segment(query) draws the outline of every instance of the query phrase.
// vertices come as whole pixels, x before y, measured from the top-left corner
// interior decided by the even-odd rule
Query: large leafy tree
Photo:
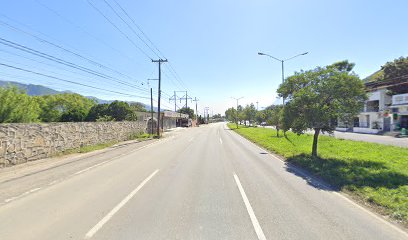
[[[312,149],[312,156],[317,156],[317,147],[319,134],[322,132],[332,132],[336,128],[332,123],[332,119],[340,119],[343,121],[347,121],[352,117],[358,114],[367,98],[363,82],[358,76],[351,71],[355,65],[347,61],[343,61],[324,67],[318,67],[312,70],[297,72],[292,76],[288,77],[284,83],[280,85],[278,92],[280,96],[285,97],[288,101],[284,107],[283,119],[289,120],[285,124],[285,128],[289,129],[298,134],[302,134],[308,129],[313,129],[314,133]]]
[[[244,109],[243,108],[244,120],[248,120],[250,123],[255,120],[256,113],[257,111],[253,103],[249,104],[251,105],[246,105]]]
[[[232,107],[232,108],[227,109],[225,113],[225,115],[228,121],[235,122],[238,128],[238,116],[237,111],[236,109]]]
[[[268,113],[268,117],[267,121],[268,125],[275,126],[275,127],[277,131],[277,137],[279,137],[279,132],[282,127],[282,123],[283,119],[282,116],[283,112],[283,108],[281,105],[277,105],[275,106],[271,106],[271,108],[267,110],[269,114]]]
[[[91,108],[96,104],[94,100],[90,99],[78,94],[72,93],[63,93],[65,94],[48,95],[35,97],[36,101],[40,105],[41,109],[40,116],[40,120],[44,122],[61,122],[59,121],[68,122],[73,122],[85,121],[86,118]]]
[[[186,107],[188,108],[184,107],[180,109],[176,112],[184,114],[188,114],[189,118],[194,119],[195,119],[195,117],[194,110],[188,107]]]
[[[110,104],[109,103],[108,109],[107,111],[109,116],[111,116],[114,120],[118,121],[131,120],[136,120],[136,115],[135,117],[134,113],[131,108],[127,102],[117,101],[115,101]]]
[[[94,105],[90,110],[86,118],[86,121],[97,121],[98,119],[107,118],[105,117],[110,115],[109,114],[108,110],[109,104],[97,104],[99,105]]]
[[[144,104],[137,102],[133,102],[129,104],[129,105],[132,110],[132,111],[137,112],[147,112],[146,108],[145,108]]]
[[[0,88],[0,123],[23,123],[34,122],[39,121],[38,117],[39,117],[40,108],[38,103],[24,92],[20,90],[15,87],[9,86],[11,87]]]
[[[396,83],[398,85],[390,86],[388,89],[392,91],[392,92],[396,94],[405,93],[408,91],[408,57],[401,57],[391,62],[387,62],[382,68],[383,74],[383,78],[385,81],[389,81],[393,83]]]

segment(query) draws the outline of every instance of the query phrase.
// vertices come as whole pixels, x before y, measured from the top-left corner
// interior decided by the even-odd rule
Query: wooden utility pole
[[[169,62],[168,61],[167,59],[162,60],[164,59],[153,60],[152,58],[152,62],[157,63],[158,63],[158,98],[158,107],[157,128],[157,134],[159,139],[160,137],[160,110],[161,92],[161,64],[165,62]]]

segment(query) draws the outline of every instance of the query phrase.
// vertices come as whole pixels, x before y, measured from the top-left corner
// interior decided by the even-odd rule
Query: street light
[[[238,101],[243,98],[245,98],[243,96],[239,98],[237,98],[231,97],[231,98],[236,100],[236,104],[237,108],[236,110],[237,116],[236,120],[237,118],[236,122],[237,126],[238,126],[238,121],[237,123],[238,119]]]
[[[279,59],[268,54],[260,52],[258,52],[258,55],[265,56],[267,56],[280,62],[281,62],[282,70],[282,83],[284,83],[284,62],[295,58],[300,56],[308,54],[308,52],[302,53],[286,59]],[[285,104],[285,100],[283,97],[283,105]]]
[[[236,100],[237,104],[237,111],[238,109],[238,101],[243,98],[245,97],[236,98],[232,97],[231,98]]]

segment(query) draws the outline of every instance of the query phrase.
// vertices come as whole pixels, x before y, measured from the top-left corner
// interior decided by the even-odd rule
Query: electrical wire
[[[131,97],[135,97],[145,99],[149,99],[151,98],[147,97],[135,95],[128,94],[112,90],[110,90],[93,86],[81,83],[75,82],[70,80],[64,79],[50,75],[41,73],[34,71],[18,67],[9,65],[8,64],[0,63],[0,66],[2,66],[25,72],[30,73],[41,76],[69,83],[86,87],[103,91],[117,94]]]

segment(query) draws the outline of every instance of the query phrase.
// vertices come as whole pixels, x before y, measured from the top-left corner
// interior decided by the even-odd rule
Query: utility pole
[[[173,101],[174,99],[174,111],[177,112],[177,94],[175,94],[179,91],[174,91],[174,96],[170,98],[169,97],[169,101]]]
[[[158,112],[157,123],[158,121],[157,128],[157,133],[159,139],[160,137],[160,110],[161,92],[161,64],[165,62],[169,62],[168,61],[167,59],[162,60],[164,59],[153,60],[152,58],[152,62],[154,63],[158,63],[158,83]]]
[[[197,103],[199,100],[198,98],[197,100],[196,96],[194,100],[191,100],[195,102],[196,116],[196,117],[198,121],[198,116]]]
[[[180,104],[182,100],[185,100],[186,101],[185,106],[186,110],[188,107],[188,102],[189,98],[191,101],[192,99],[189,95],[188,97],[187,91],[183,91],[185,92],[185,97],[184,95],[181,99],[180,97]]]
[[[175,112],[177,112],[177,100],[180,100],[180,103],[182,99],[183,99],[185,98],[180,98],[176,95],[178,94],[176,93],[183,92],[183,93],[187,91],[174,91],[174,93],[173,97],[169,98],[169,101],[174,101],[175,107]]]
[[[154,133],[153,124],[154,120],[153,117],[154,119],[153,113],[154,115],[153,106],[153,98],[152,87],[150,87],[150,81],[157,81],[160,79],[147,79],[147,83],[150,88],[151,102],[151,132],[152,136]]]
[[[206,122],[208,125],[209,121],[209,107],[205,107],[204,110],[204,116],[207,120]]]
[[[257,106],[257,112],[258,110],[258,101],[256,102]]]
[[[153,135],[154,132],[153,127],[153,94],[152,96],[153,92],[151,87],[150,89],[151,101],[151,134]]]

